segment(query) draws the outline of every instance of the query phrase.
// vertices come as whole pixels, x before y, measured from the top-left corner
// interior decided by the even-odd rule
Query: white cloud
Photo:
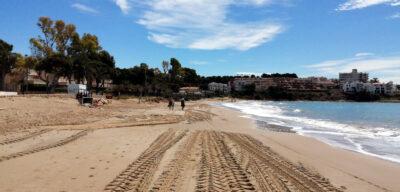
[[[210,63],[206,61],[194,60],[189,62],[189,63],[193,65],[206,65]]]
[[[218,49],[223,49],[232,48],[240,50],[247,50],[258,46],[271,40],[278,34],[282,31],[282,27],[278,25],[268,24],[261,24],[259,25],[226,25],[221,31],[214,34],[201,39],[199,39],[190,44],[188,48],[209,50]]]
[[[90,13],[95,14],[99,12],[95,9],[85,5],[79,3],[75,3],[70,6],[82,12]]]
[[[235,4],[236,3],[240,3],[254,5],[258,6],[268,4],[270,4],[274,2],[271,0],[236,0]]]
[[[363,57],[372,56],[375,54],[371,53],[365,52],[361,52],[354,55],[357,57]]]
[[[312,72],[318,71],[323,73],[329,76],[334,76],[341,72],[349,72],[353,69],[357,69],[360,71],[369,72],[371,77],[377,77],[385,81],[393,81],[400,84],[400,56],[391,56],[389,57],[359,57],[349,58],[337,60],[330,60],[319,63],[305,66],[309,69],[314,71]]]
[[[150,33],[148,37],[148,39],[152,41],[160,44],[164,44],[169,46],[172,47],[178,47],[178,44],[179,38],[180,37],[167,34],[158,34]]]
[[[400,6],[400,0],[347,0],[347,2],[340,4],[338,8],[335,10],[342,11],[346,11],[351,10],[360,9],[372,6],[379,5],[383,4],[393,6]]]
[[[113,0],[115,4],[119,7],[124,14],[128,14],[131,8],[129,0]]]
[[[148,37],[151,41],[165,45],[169,47],[199,49],[207,50],[228,49],[247,50],[258,46],[271,40],[277,35],[282,32],[284,27],[281,24],[262,21],[239,23],[234,21],[228,17],[231,6],[264,6],[272,3],[272,0],[173,0],[149,0],[146,5],[149,9],[145,11],[139,20],[138,23],[144,26],[150,31]]]

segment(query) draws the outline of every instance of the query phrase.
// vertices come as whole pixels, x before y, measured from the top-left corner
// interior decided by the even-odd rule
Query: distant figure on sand
[[[181,105],[183,111],[185,107],[185,99],[183,97],[181,100]]]
[[[168,107],[170,110],[174,110],[174,101],[171,97],[169,100]]]

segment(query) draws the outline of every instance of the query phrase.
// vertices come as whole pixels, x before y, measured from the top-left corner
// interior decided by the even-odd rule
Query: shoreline
[[[393,175],[400,175],[400,164],[372,156],[353,151],[340,148],[330,145],[312,137],[297,134],[264,130],[258,129],[254,119],[241,117],[247,115],[238,111],[218,106],[212,106],[219,110],[223,110],[219,114],[229,115],[238,117],[242,121],[246,122],[251,129],[245,130],[235,130],[240,132],[244,132],[253,136],[262,142],[280,155],[292,162],[301,164],[310,170],[314,170],[330,180],[336,186],[344,186],[349,191],[357,191],[361,192],[368,191],[400,191],[400,183],[397,182],[397,178],[393,178]]]
[[[383,160],[400,165],[400,160],[387,157],[381,156],[368,152],[362,152],[342,147],[332,144],[327,141],[324,141],[324,139],[304,134],[301,134],[297,132],[292,130],[292,128],[284,126],[276,125],[267,123],[267,122],[255,119],[253,119],[249,117],[249,119],[252,119],[258,128],[263,130],[265,131],[281,133],[295,134],[301,136],[310,138],[315,139],[334,148],[342,149],[347,151],[354,152],[358,154],[361,154],[377,158]],[[242,112],[240,112],[244,115],[247,115]]]
[[[316,104],[311,104],[314,102],[305,102],[308,104],[301,104],[301,100],[291,104],[291,102],[286,102],[247,100],[242,100],[238,103],[234,102],[221,102],[209,103],[213,106],[221,107],[239,112],[251,119],[253,119],[256,125],[261,129],[276,132],[296,133],[296,134],[313,138],[331,146],[379,158],[388,161],[400,164],[400,161],[395,143],[391,139],[399,133],[391,130],[393,129],[383,130],[383,132],[388,131],[384,136],[390,133],[394,135],[380,138],[381,134],[374,129],[358,130],[358,124],[352,124],[345,121],[341,122],[331,118],[326,119],[311,116],[297,115],[297,113],[309,108],[300,106],[307,105],[317,106],[327,104],[330,102],[316,102]],[[357,139],[370,139],[375,143],[358,142]],[[386,146],[382,144],[382,147],[392,147],[385,149],[378,148],[380,142],[389,142]],[[257,109],[256,106],[265,104],[266,108],[264,112],[264,108]],[[373,105],[354,103],[358,106],[375,106]],[[276,114],[272,110],[276,107],[278,111],[283,110]],[[396,125],[392,124],[389,126],[396,128]],[[363,148],[364,145],[372,148]],[[373,128],[373,126],[367,126],[366,128]],[[330,105],[336,103],[341,104],[333,101]],[[349,106],[343,103],[341,106]],[[385,106],[383,103],[378,106]],[[287,107],[279,107],[283,105]],[[380,122],[378,118],[376,122]],[[324,125],[329,123],[329,126]],[[293,109],[294,113],[291,113]]]

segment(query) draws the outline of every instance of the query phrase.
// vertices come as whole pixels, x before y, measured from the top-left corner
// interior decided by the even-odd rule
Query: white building
[[[343,84],[342,88],[345,93],[354,93],[363,92],[365,91],[372,94],[387,95],[393,95],[397,94],[398,90],[397,91],[397,86],[392,83],[394,82],[384,83],[366,83],[360,82],[356,81],[358,82],[347,82]]]
[[[229,84],[226,84],[213,82],[208,84],[208,90],[215,92],[225,93],[224,94],[231,92],[230,91],[230,86],[227,85]]]
[[[341,85],[343,85],[348,82],[358,82],[367,83],[369,78],[369,74],[367,73],[362,73],[357,71],[357,69],[353,69],[351,73],[339,73],[339,81]]]
[[[385,84],[385,94],[390,95],[394,95],[398,93],[400,91],[397,89],[397,85],[395,85],[391,80],[390,82]]]

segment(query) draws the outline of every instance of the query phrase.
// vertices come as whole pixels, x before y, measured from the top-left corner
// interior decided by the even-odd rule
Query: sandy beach
[[[168,110],[166,102],[143,101],[139,103],[137,99],[112,100],[109,104],[95,108],[80,107],[74,98],[60,95],[48,97],[37,96],[0,98],[0,191],[164,191],[352,191],[356,192],[375,191],[400,191],[398,179],[400,175],[400,165],[370,156],[333,147],[317,140],[292,133],[276,132],[259,129],[253,120],[246,118],[239,112],[209,105],[212,100],[188,102],[186,111],[182,111],[178,107],[173,111]]]

